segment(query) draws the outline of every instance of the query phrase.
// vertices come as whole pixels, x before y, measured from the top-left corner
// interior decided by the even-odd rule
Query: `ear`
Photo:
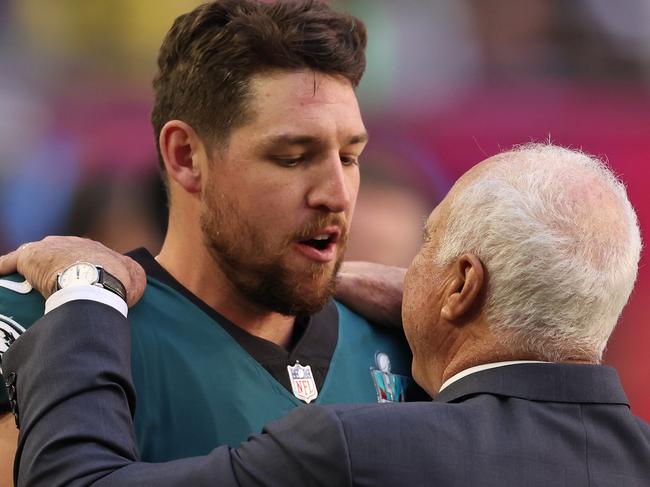
[[[441,317],[448,321],[454,321],[466,314],[478,300],[485,283],[485,273],[483,265],[479,258],[475,254],[468,253],[460,256],[451,266],[450,272],[452,273],[446,298],[441,310]]]
[[[179,120],[171,120],[164,125],[160,134],[159,143],[166,170],[169,178],[177,183],[186,191],[192,193],[201,193],[201,160],[206,158],[206,150],[200,138],[193,128],[188,124]]]

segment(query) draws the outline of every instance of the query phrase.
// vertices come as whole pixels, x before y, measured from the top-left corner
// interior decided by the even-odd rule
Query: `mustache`
[[[313,235],[318,231],[329,226],[336,226],[340,229],[339,241],[343,242],[347,240],[348,230],[349,226],[346,217],[342,214],[332,214],[328,215],[324,215],[306,224],[295,233],[292,240],[298,240],[299,241],[304,240]]]

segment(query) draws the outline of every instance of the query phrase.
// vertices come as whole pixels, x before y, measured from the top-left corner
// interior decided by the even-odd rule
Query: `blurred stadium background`
[[[369,29],[368,70],[358,92],[372,139],[362,162],[363,180],[349,257],[407,266],[419,245],[423,219],[446,192],[456,178],[475,163],[514,144],[548,140],[604,157],[628,185],[630,198],[637,210],[646,242],[650,240],[650,34],[650,0],[346,0],[335,3],[364,19]],[[48,234],[81,234],[97,239],[122,252],[143,245],[155,252],[160,245],[165,223],[165,203],[157,172],[154,143],[148,119],[151,101],[150,86],[158,46],[174,17],[202,2],[181,0],[0,0],[0,252]],[[618,367],[635,413],[650,421],[650,307],[650,272],[647,255],[642,259],[638,285],[609,346],[605,361]]]

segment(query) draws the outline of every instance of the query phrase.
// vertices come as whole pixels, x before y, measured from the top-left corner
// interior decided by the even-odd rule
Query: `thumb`
[[[130,308],[139,301],[143,295],[146,285],[146,274],[143,268],[135,261],[129,257],[125,257],[129,275],[129,284],[127,287],[127,303]]]

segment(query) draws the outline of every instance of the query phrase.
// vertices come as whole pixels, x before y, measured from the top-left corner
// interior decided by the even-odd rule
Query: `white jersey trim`
[[[21,294],[27,294],[32,291],[32,287],[30,283],[26,280],[22,282],[18,282],[5,279],[0,279],[0,287],[2,287]]]

